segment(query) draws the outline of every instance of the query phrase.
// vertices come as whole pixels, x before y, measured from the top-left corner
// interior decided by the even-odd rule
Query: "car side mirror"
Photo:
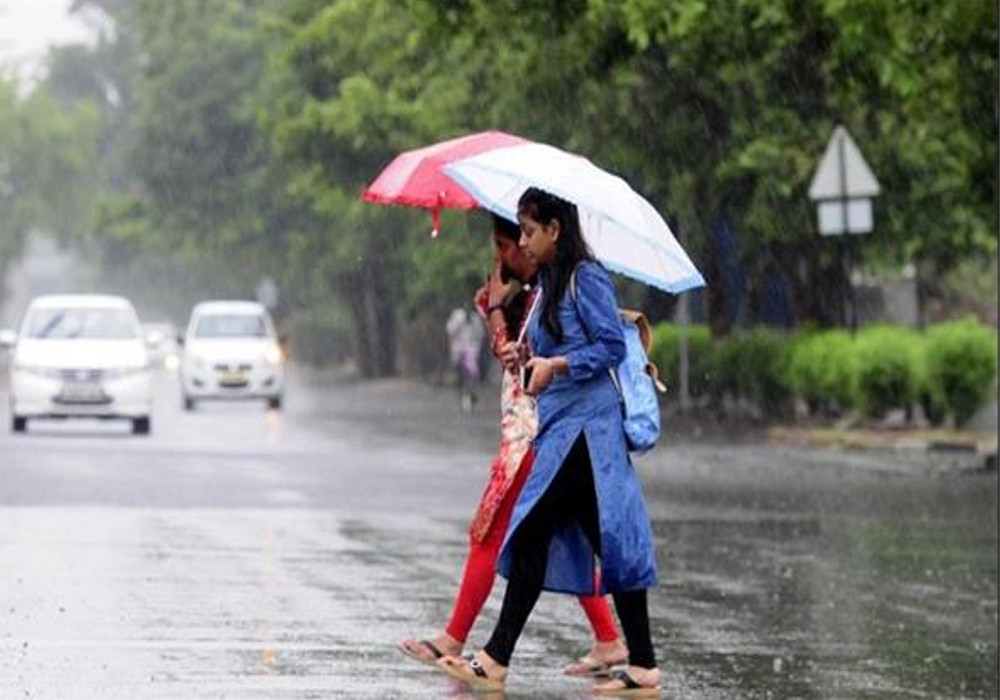
[[[10,329],[2,329],[0,332],[0,348],[9,349],[15,345],[17,340],[17,333]]]

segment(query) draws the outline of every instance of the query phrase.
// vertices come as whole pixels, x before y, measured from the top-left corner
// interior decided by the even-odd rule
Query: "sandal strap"
[[[431,641],[425,639],[418,642],[431,652],[435,659],[439,659],[443,657],[444,653]]]
[[[489,679],[488,675],[485,669],[474,656],[470,655],[467,658],[471,670],[480,678]]]
[[[639,689],[645,687],[640,684],[624,669],[615,669],[609,672],[609,678],[613,680],[617,680],[622,682],[627,690]]]

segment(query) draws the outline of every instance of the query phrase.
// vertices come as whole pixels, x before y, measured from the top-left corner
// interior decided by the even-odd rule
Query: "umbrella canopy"
[[[458,160],[444,166],[444,172],[458,183],[484,207],[511,220],[516,220],[517,202],[527,187],[538,187],[577,205],[583,234],[596,257],[612,270],[669,292],[676,293],[703,286],[704,280],[655,208],[620,178],[596,166],[585,158],[547,145],[529,142],[490,150]]]
[[[501,131],[485,131],[441,142],[401,153],[389,163],[363,193],[363,200],[381,204],[400,204],[432,209],[442,207],[468,209],[478,206],[478,202],[460,186],[442,173],[442,168],[450,162],[493,149],[528,142],[524,139]]]

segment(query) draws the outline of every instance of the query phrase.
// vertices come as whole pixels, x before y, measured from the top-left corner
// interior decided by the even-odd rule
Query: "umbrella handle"
[[[520,345],[523,341],[526,335],[526,331],[533,314],[535,311],[542,296],[542,288],[539,286],[537,291],[527,312],[521,325],[518,337],[516,342]]]
[[[439,207],[434,207],[431,211],[432,227],[431,234],[431,238],[437,238],[440,232],[441,218],[441,211]]]

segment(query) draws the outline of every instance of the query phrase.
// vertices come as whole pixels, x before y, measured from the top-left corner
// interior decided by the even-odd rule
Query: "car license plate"
[[[228,372],[220,378],[220,384],[225,387],[232,388],[240,388],[246,386],[248,382],[247,378],[242,372]]]
[[[104,391],[102,386],[99,382],[87,381],[80,382],[75,381],[64,383],[57,397],[59,401],[67,403],[103,403],[109,400]]]

